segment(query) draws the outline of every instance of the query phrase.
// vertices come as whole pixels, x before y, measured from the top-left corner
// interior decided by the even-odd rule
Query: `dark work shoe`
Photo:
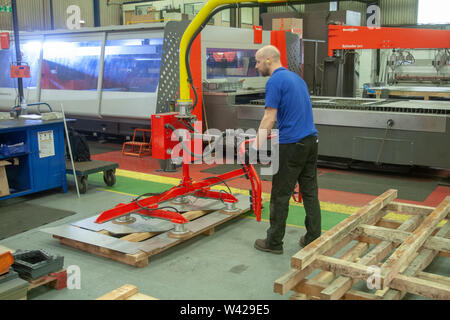
[[[299,243],[299,244],[301,247],[305,247],[307,245],[306,242],[305,235],[304,235],[302,236],[301,237]]]
[[[305,247],[315,240],[315,239],[311,241],[307,242],[306,241],[306,235],[302,235],[304,236],[301,236],[299,243],[299,244],[301,247]]]
[[[283,249],[272,249],[267,247],[266,244],[265,239],[257,239],[254,244],[254,247],[259,250],[261,251],[268,252],[276,254],[281,254],[283,253]]]

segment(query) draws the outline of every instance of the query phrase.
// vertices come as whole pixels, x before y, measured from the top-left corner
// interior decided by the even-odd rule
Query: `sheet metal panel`
[[[122,240],[93,231],[80,228],[73,225],[66,224],[61,226],[41,229],[40,231],[50,234],[93,245],[128,254],[134,254],[143,251],[149,253],[155,253],[170,245],[180,241],[179,239],[171,238],[165,233],[141,242],[136,243]],[[194,233],[225,220],[230,219],[230,215],[224,214],[217,211],[185,224],[187,230],[194,232]],[[211,209],[221,210],[226,207],[220,201],[208,199],[198,199],[199,203],[195,203],[184,206],[190,209],[202,210]],[[239,201],[236,205],[237,209],[244,210],[249,208],[249,197],[244,195],[235,195]],[[81,224],[85,224],[87,219],[81,221]],[[169,205],[174,205],[171,201]],[[74,224],[80,224],[79,221]]]

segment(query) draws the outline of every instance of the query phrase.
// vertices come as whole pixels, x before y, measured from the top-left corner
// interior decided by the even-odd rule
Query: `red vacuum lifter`
[[[225,205],[225,211],[231,212],[236,211],[235,205],[238,200],[231,192],[215,191],[210,190],[212,186],[239,177],[246,177],[251,183],[250,199],[251,205],[258,222],[261,218],[262,198],[261,181],[252,164],[243,163],[242,168],[197,182],[193,182],[189,173],[189,164],[195,154],[189,146],[195,145],[196,131],[193,126],[196,119],[201,119],[201,108],[194,108],[201,105],[201,95],[197,95],[196,88],[201,88],[201,78],[200,67],[195,59],[189,60],[191,48],[195,49],[199,42],[195,40],[210,19],[220,11],[242,2],[247,2],[242,0],[209,0],[190,24],[183,35],[180,44],[179,56],[180,60],[180,97],[178,101],[179,112],[152,115],[152,156],[157,159],[166,160],[170,158],[171,151],[178,145],[179,141],[171,139],[172,135],[178,129],[188,129],[187,139],[182,142],[183,176],[180,184],[160,194],[143,194],[132,202],[118,204],[115,208],[105,211],[97,218],[96,223],[102,223],[134,213],[157,218],[167,219],[175,223],[175,233],[180,234],[189,232],[184,229],[184,224],[188,222],[175,208],[168,205],[162,204],[174,199],[178,203],[183,203],[184,197],[190,195],[198,197],[221,200]],[[239,146],[238,155],[242,160],[246,155],[246,144],[252,143],[253,139],[248,139]],[[257,7],[260,3],[281,2],[278,0],[258,0],[252,5]],[[198,82],[194,83],[191,72],[192,66]],[[301,196],[299,192],[296,201],[301,202]],[[255,36],[255,42],[259,42],[259,37]],[[140,197],[149,196],[141,201]],[[194,102],[188,98],[194,96]],[[189,94],[189,85],[192,89]]]

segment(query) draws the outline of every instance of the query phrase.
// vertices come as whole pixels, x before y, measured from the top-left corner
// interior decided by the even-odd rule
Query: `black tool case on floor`
[[[56,255],[55,256],[51,255],[43,250],[28,250],[24,251],[18,250],[13,256],[15,261],[12,267],[19,274],[21,278],[28,280],[34,280],[38,278],[63,269],[64,261],[64,257]]]

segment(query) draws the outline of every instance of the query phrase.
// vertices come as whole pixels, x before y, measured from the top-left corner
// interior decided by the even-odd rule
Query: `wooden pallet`
[[[145,250],[138,250],[133,254],[121,252],[118,250],[114,250],[114,246],[100,246],[85,242],[82,237],[66,236],[61,236],[51,232],[53,230],[42,230],[53,235],[62,244],[87,252],[137,267],[144,267],[148,265],[149,261],[149,257],[159,253],[201,234],[209,236],[213,235],[215,231],[215,227],[224,223],[250,210],[249,205],[244,208],[238,209],[236,212],[228,213],[222,210],[206,210],[188,211],[182,215],[191,222],[186,223],[186,229],[191,231],[184,236],[174,235],[171,231],[155,233],[147,232],[132,233],[118,237],[109,233],[108,231],[102,231],[96,232],[79,228],[75,226],[70,226],[71,230],[71,234],[77,233],[82,235],[91,236],[102,237],[109,243],[108,239],[114,242],[118,248],[131,242],[136,244],[145,246]],[[248,196],[236,195],[240,201],[245,200],[248,204]]]
[[[135,286],[128,284],[126,284],[121,287],[110,292],[96,299],[97,300],[159,300],[159,299],[149,296],[146,295],[138,292],[138,288]]]
[[[291,299],[314,299],[333,300],[340,299],[355,300],[402,299],[407,292],[435,299],[450,299],[450,278],[422,271],[433,261],[436,256],[450,257],[450,223],[446,222],[443,226],[439,227],[450,214],[450,196],[440,203],[436,208],[393,202],[397,195],[397,190],[388,190],[314,241],[294,255],[291,260],[291,270],[274,282],[274,292],[284,294],[291,290],[295,292]],[[407,218],[404,223],[384,218],[387,213],[396,213]],[[314,270],[322,270],[317,276],[307,278]]]
[[[35,288],[46,285],[47,286],[53,289],[60,290],[61,290],[67,287],[67,271],[64,269],[57,272],[53,272],[49,274],[33,280],[27,280],[29,283],[28,291],[29,291]]]

